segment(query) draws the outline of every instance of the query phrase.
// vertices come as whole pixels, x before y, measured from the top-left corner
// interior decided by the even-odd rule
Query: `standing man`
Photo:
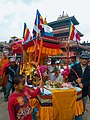
[[[6,93],[4,97],[5,97],[4,101],[7,102],[8,100],[8,96],[9,98],[11,88],[12,88],[12,92],[14,92],[13,78],[15,74],[19,74],[20,70],[20,67],[16,64],[16,60],[13,56],[11,59],[10,57],[10,65],[7,69],[8,79],[6,86]]]
[[[69,78],[69,82],[73,82],[74,81],[77,85],[79,87],[82,89],[82,98],[84,109],[85,110],[87,98],[88,92],[88,86],[90,86],[90,66],[88,66],[89,54],[87,52],[83,52],[80,56],[80,63],[73,65],[71,71],[70,69]],[[75,120],[79,120],[82,120],[82,116],[81,115],[80,119],[79,118],[79,116],[77,116]]]

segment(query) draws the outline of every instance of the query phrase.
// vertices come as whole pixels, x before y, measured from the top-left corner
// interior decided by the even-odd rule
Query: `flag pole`
[[[69,55],[70,47],[69,43],[67,43],[67,69],[69,66]]]
[[[38,32],[37,30],[36,36],[37,36],[35,44],[35,65],[39,73],[41,81],[41,84],[43,82],[41,72],[39,68],[37,57],[37,53],[38,45]],[[38,14],[36,14],[36,25],[38,29]],[[38,57],[39,57],[39,56],[38,55]]]
[[[67,64],[66,62],[67,66],[68,69],[69,66],[69,57],[70,45],[69,44],[70,40],[69,42],[70,32],[70,26],[69,29],[69,34],[67,44]]]
[[[35,64],[37,61],[37,46],[38,48],[37,43],[38,43],[37,38],[36,38],[35,47]],[[38,16],[36,12],[36,25],[38,29]],[[38,37],[38,33],[37,31],[36,36],[37,37]]]
[[[70,19],[69,28],[69,33],[67,45],[67,69],[69,66],[69,58],[70,46],[70,29],[71,25],[71,21]]]

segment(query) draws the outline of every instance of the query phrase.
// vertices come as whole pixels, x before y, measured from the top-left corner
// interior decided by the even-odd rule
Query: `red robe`
[[[7,61],[2,67],[0,74],[1,77],[2,75],[3,85],[5,88],[6,86],[7,80],[8,80],[7,67],[11,66],[10,65],[9,61],[8,63]]]

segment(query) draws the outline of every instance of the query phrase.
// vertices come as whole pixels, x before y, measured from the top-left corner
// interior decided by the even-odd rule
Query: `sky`
[[[36,15],[36,10],[38,9],[42,17],[45,18],[46,16],[47,22],[49,22],[56,21],[59,16],[62,15],[62,14],[64,10],[64,14],[68,14],[70,16],[68,17],[75,16],[79,23],[80,24],[76,26],[76,30],[77,28],[83,35],[84,33],[84,37],[81,37],[81,42],[85,41],[86,42],[90,42],[90,13],[89,15],[90,7],[90,0],[55,0],[0,0],[0,42],[2,41],[6,41],[8,42],[12,36],[15,36],[19,38],[22,38],[23,36],[24,23],[26,23],[28,27],[29,28],[31,33],[32,33],[33,28]]]

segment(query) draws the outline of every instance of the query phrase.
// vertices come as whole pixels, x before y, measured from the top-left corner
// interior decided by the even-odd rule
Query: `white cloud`
[[[90,11],[90,6],[89,8],[90,3],[89,0],[84,1],[80,0],[76,0],[74,1],[70,0],[66,1],[67,0],[37,0],[14,0],[0,0],[0,41],[8,41],[12,35],[13,36],[22,37],[23,33],[24,22],[26,22],[31,32],[34,24],[36,14],[36,10],[38,9],[43,17],[46,17],[48,22],[54,21],[61,15],[64,10],[66,15],[66,12],[69,16],[73,16],[74,15],[79,22],[80,23],[77,27],[80,32],[84,34],[84,38],[83,36],[82,41],[84,40],[88,41],[86,40],[90,41],[90,26],[89,28],[90,22],[90,14],[89,16],[88,11]]]

